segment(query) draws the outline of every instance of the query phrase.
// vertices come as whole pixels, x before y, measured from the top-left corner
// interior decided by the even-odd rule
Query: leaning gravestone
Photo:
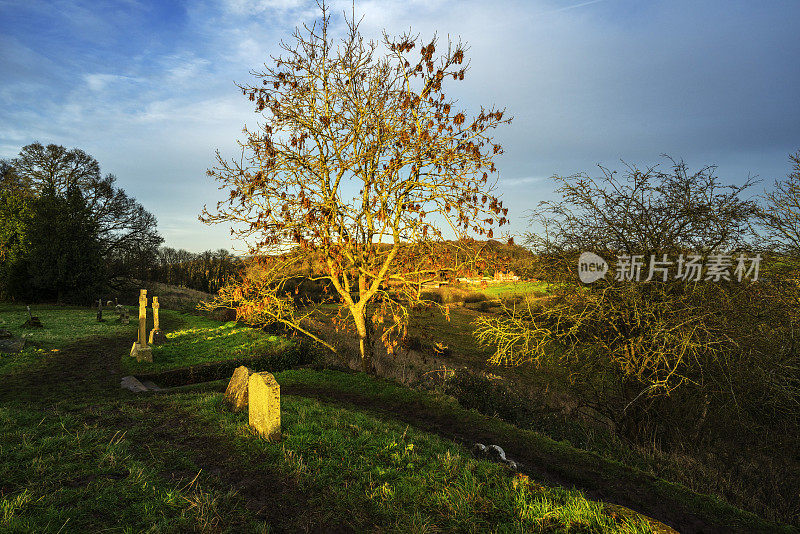
[[[245,366],[241,366],[236,368],[229,383],[225,393],[225,399],[231,406],[234,411],[240,411],[244,409],[248,406],[248,398],[249,378],[254,372]]]
[[[249,424],[262,436],[271,441],[280,441],[281,437],[280,414],[280,387],[271,373],[255,373],[250,376],[248,384]]]

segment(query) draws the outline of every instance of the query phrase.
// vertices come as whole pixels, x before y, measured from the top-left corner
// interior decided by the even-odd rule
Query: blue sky
[[[597,173],[597,163],[621,169],[621,160],[645,166],[662,162],[661,153],[684,159],[692,169],[715,163],[722,180],[736,184],[755,174],[764,181],[759,190],[790,172],[788,155],[800,149],[800,40],[797,30],[800,1],[696,1],[558,0],[521,2],[376,0],[356,2],[356,13],[364,15],[361,32],[370,37],[412,29],[423,36],[460,37],[470,45],[471,69],[465,80],[448,92],[472,110],[481,104],[503,106],[515,117],[512,125],[497,132],[505,153],[499,161],[501,192],[512,217],[511,231],[518,234],[526,230],[525,211],[553,195],[552,174]],[[156,216],[167,245],[197,251],[220,248],[240,249],[224,227],[208,227],[196,220],[203,204],[214,205],[222,196],[204,171],[213,164],[215,149],[232,156],[244,125],[254,126],[258,116],[233,83],[250,81],[249,70],[260,67],[297,26],[318,16],[314,1],[281,0],[194,2],[127,1],[107,2],[0,0],[0,157],[14,157],[22,146],[34,141],[81,148],[99,160],[103,172],[116,174],[119,184]],[[335,27],[341,28],[341,11],[350,9],[350,2],[334,1]]]

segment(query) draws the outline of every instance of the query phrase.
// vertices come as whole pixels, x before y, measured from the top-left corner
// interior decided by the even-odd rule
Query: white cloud
[[[138,81],[133,77],[111,74],[93,73],[95,74],[88,74],[84,75],[84,78],[88,87],[91,91],[100,92],[104,91],[117,82],[121,82],[125,83]]]
[[[499,181],[499,185],[505,187],[517,187],[536,183],[540,183],[547,178],[542,177],[532,176],[524,176],[526,177],[512,178],[501,178]]]

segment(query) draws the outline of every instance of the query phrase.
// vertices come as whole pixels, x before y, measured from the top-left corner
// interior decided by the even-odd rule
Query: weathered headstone
[[[28,327],[43,328],[43,325],[40,320],[38,316],[32,316],[30,306],[27,306],[27,311],[30,318],[21,326]]]
[[[118,315],[118,322],[122,324],[130,324],[130,316],[128,310],[123,306],[118,303],[115,307],[116,312]]]
[[[245,366],[241,366],[236,368],[229,383],[225,393],[225,398],[231,406],[234,411],[240,411],[244,409],[248,406],[248,398],[249,378],[254,372]]]
[[[279,441],[281,437],[280,414],[280,387],[271,373],[264,373],[253,373],[249,378],[248,386],[249,424],[261,435],[271,441]]]
[[[106,303],[106,307],[108,307],[110,308],[114,306],[114,302],[113,302],[110,300],[109,299]]]
[[[17,353],[22,351],[25,345],[25,339],[23,338],[3,337],[5,338],[0,338],[0,353]]]
[[[166,341],[166,337],[164,333],[160,330],[159,315],[159,307],[158,297],[153,296],[153,300],[152,305],[154,317],[154,326],[153,330],[151,330],[149,338],[149,343],[153,345],[162,343]]]
[[[131,352],[131,357],[136,357],[137,361],[145,361],[152,362],[152,349],[147,344],[146,321],[147,290],[145,289],[140,290],[139,305],[139,320],[138,341],[134,343]]]
[[[98,299],[97,322],[104,322],[104,320],[102,316],[102,299]]]

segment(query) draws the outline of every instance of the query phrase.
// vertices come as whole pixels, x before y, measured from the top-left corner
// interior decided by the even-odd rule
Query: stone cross
[[[160,328],[159,317],[159,309],[160,307],[157,296],[152,297],[152,304],[154,319],[154,328],[150,332],[149,339],[149,343],[152,345],[160,344],[166,341],[166,337]]]
[[[152,304],[154,319],[154,330],[160,330],[159,323],[159,308],[160,308],[157,295],[152,298]]]
[[[281,441],[280,406],[280,386],[269,372],[253,373],[249,378],[248,387],[248,401],[249,407],[248,414],[249,424],[262,436],[271,441]]]
[[[139,318],[138,341],[133,344],[130,355],[140,361],[152,362],[152,349],[147,344],[146,321],[147,289],[140,290],[139,305]]]
[[[147,349],[146,313],[147,299],[147,290],[145,289],[140,290],[139,303],[139,330],[138,341],[141,347],[141,348]]]

